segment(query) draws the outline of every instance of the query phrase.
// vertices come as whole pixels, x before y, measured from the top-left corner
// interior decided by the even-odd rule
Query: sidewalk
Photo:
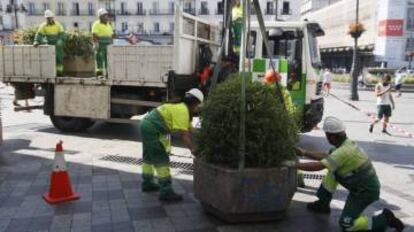
[[[199,232],[220,231],[224,232],[255,231],[286,231],[293,232],[340,231],[337,222],[347,194],[342,188],[338,191],[332,204],[333,211],[330,216],[312,214],[306,210],[306,203],[315,200],[314,194],[320,183],[320,179],[306,179],[308,188],[297,190],[285,220],[267,223],[230,225],[206,214],[194,196],[192,190],[192,161],[186,149],[174,147],[172,159],[175,163],[172,171],[175,189],[184,195],[184,201],[176,204],[159,203],[156,193],[142,193],[140,189],[140,160],[142,152],[137,126],[99,124],[86,134],[62,134],[52,127],[47,118],[38,111],[32,114],[18,113],[11,112],[11,108],[7,108],[2,121],[7,125],[4,133],[5,141],[0,153],[0,231],[137,231],[141,232],[158,231],[189,231]],[[347,124],[350,137],[358,141],[369,153],[382,180],[383,188],[381,200],[367,209],[369,215],[385,206],[391,208],[411,226],[407,231],[414,231],[414,177],[412,173],[414,166],[412,140],[396,137],[384,137],[378,134],[370,135],[365,128],[369,118],[328,96],[326,107],[326,115],[336,115],[344,119]],[[54,144],[62,138],[73,187],[81,196],[81,200],[50,207],[40,196],[48,190],[48,184],[54,153]],[[399,100],[404,107],[398,108],[395,120],[409,130],[413,131],[410,114],[414,113],[410,98],[414,98],[414,93]],[[301,145],[308,148],[326,149],[328,146],[321,131],[314,131],[302,136]],[[372,107],[372,101],[368,94],[361,94],[361,107]],[[334,90],[333,93],[345,98],[348,91]],[[384,149],[391,154],[376,154],[379,149]],[[8,106],[8,102],[1,103]]]

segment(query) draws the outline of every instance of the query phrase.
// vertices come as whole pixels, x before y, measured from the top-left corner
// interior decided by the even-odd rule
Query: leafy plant
[[[298,139],[298,130],[294,119],[279,101],[272,88],[261,83],[248,81],[246,88],[246,150],[245,161],[246,167],[266,168],[279,166],[283,161],[295,159],[294,151],[294,147]],[[238,148],[239,150],[239,133],[241,90],[240,76],[236,76],[217,86],[210,95],[203,108],[201,115],[201,122],[202,126],[200,131],[197,135],[197,145],[198,153],[201,157],[205,158],[207,162],[231,168],[237,168],[239,161]]]
[[[65,31],[65,35],[64,48],[65,56],[68,57],[80,56],[86,59],[87,58],[94,55],[92,40],[92,36],[90,32],[79,30],[71,30]],[[31,27],[33,28],[23,29],[19,30],[13,33],[13,39],[16,44],[33,44],[34,40],[38,27]]]

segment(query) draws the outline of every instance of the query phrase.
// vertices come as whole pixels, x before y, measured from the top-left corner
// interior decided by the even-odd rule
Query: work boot
[[[405,227],[401,220],[400,220],[397,218],[395,216],[392,211],[386,208],[384,209],[383,210],[383,214],[385,217],[387,221],[388,226],[394,228],[397,232],[401,232],[403,231]]]
[[[317,213],[328,214],[330,214],[330,209],[329,205],[328,205],[321,203],[319,200],[311,203],[309,203],[307,205],[307,209]]]
[[[383,129],[382,132],[383,133],[390,136],[392,135],[385,129]]]
[[[374,125],[372,123],[369,128],[369,132],[372,133],[373,131]]]
[[[160,190],[160,186],[157,184],[153,182],[148,182],[144,181],[141,186],[142,187],[142,191],[145,192],[151,192],[158,191]]]
[[[96,76],[102,76],[103,75],[103,71],[101,70],[97,70],[96,72]]]
[[[173,191],[171,191],[167,193],[160,193],[159,198],[159,200],[169,202],[173,202],[182,201],[183,199],[182,195],[178,194]]]

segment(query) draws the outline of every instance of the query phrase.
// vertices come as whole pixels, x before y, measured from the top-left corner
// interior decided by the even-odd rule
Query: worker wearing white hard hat
[[[55,45],[56,59],[56,70],[58,76],[63,76],[63,70],[64,48],[64,39],[65,35],[64,30],[61,24],[54,19],[55,15],[51,10],[45,10],[44,15],[47,21],[40,25],[38,30],[35,36],[34,43],[33,45],[36,47],[41,44]]]
[[[381,214],[369,218],[361,213],[370,205],[379,199],[380,191],[380,184],[374,168],[366,153],[354,142],[347,138],[345,124],[339,119],[335,117],[328,117],[324,120],[323,127],[327,140],[333,147],[329,153],[314,151],[307,151],[297,147],[297,154],[306,157],[317,160],[313,162],[297,163],[298,170],[309,171],[319,171],[327,169],[328,171],[321,184],[317,192],[318,200],[307,205],[308,210],[318,213],[330,214],[330,203],[336,190],[338,184],[340,184],[348,190],[349,194],[339,220],[339,224],[343,231],[386,231],[387,227],[391,227],[396,229],[396,231],[402,231],[404,227],[403,223],[388,209],[383,209]]]
[[[142,191],[159,191],[159,199],[163,201],[178,201],[182,200],[182,196],[175,193],[172,187],[171,181],[169,158],[169,154],[171,150],[171,146],[168,137],[171,133],[177,133],[181,135],[182,142],[194,153],[194,146],[191,137],[192,125],[191,127],[192,118],[197,111],[199,106],[204,100],[204,94],[198,89],[191,89],[185,93],[183,101],[178,103],[166,103],[149,112],[142,121],[140,128],[143,146],[143,156],[142,175],[143,179],[142,186]],[[154,176],[154,169],[158,175],[158,183],[155,183]]]
[[[107,10],[103,8],[100,8],[97,13],[100,20],[95,21],[92,27],[93,42],[95,47],[96,69],[96,73],[98,76],[103,75],[105,70],[107,70],[107,49],[108,45],[112,44],[114,35],[113,28],[109,20],[109,15]]]

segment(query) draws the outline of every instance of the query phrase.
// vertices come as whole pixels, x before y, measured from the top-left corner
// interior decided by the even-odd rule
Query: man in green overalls
[[[96,70],[96,75],[100,76],[104,74],[104,70],[107,70],[107,49],[108,45],[112,44],[114,35],[112,26],[109,21],[109,17],[108,12],[102,8],[98,10],[98,14],[99,20],[95,21],[92,27],[93,41],[95,46]]]
[[[389,227],[395,228],[398,231],[402,231],[404,227],[403,223],[388,209],[383,209],[382,213],[371,218],[361,214],[370,204],[379,199],[380,191],[380,184],[374,168],[365,152],[354,142],[347,138],[345,131],[345,126],[343,122],[337,118],[333,117],[327,117],[324,122],[323,129],[330,144],[334,146],[328,154],[321,152],[312,152],[297,148],[298,155],[306,156],[319,161],[314,162],[302,163],[297,164],[298,169],[306,171],[319,171],[327,168],[328,172],[318,190],[317,194],[318,200],[306,206],[310,210],[319,213],[330,213],[330,209],[329,205],[338,183],[345,187],[349,192],[345,205],[339,220],[339,223],[343,231],[384,231]]]
[[[169,154],[171,150],[171,146],[168,137],[168,134],[180,132],[182,141],[193,153],[194,147],[190,137],[192,117],[196,111],[198,107],[203,101],[204,97],[202,92],[198,89],[192,89],[185,94],[183,102],[174,104],[172,103],[166,103],[153,110],[142,120],[140,129],[142,138],[143,148],[143,158],[142,175],[143,179],[142,186],[142,191],[160,191],[159,195],[159,199],[163,201],[178,201],[182,200],[182,196],[173,191],[171,177],[170,173]],[[158,175],[158,185],[154,180],[154,168]]]
[[[36,47],[41,44],[55,45],[56,59],[56,70],[58,76],[62,76],[63,72],[64,47],[64,36],[65,36],[63,27],[60,23],[54,20],[54,14],[51,10],[46,10],[44,14],[47,21],[41,24],[35,36],[34,43],[33,45]]]
[[[232,8],[232,22],[233,42],[233,48],[235,53],[238,54],[240,53],[241,37],[242,30],[243,26],[243,9],[241,5],[240,0],[234,0],[233,3],[234,4]]]

